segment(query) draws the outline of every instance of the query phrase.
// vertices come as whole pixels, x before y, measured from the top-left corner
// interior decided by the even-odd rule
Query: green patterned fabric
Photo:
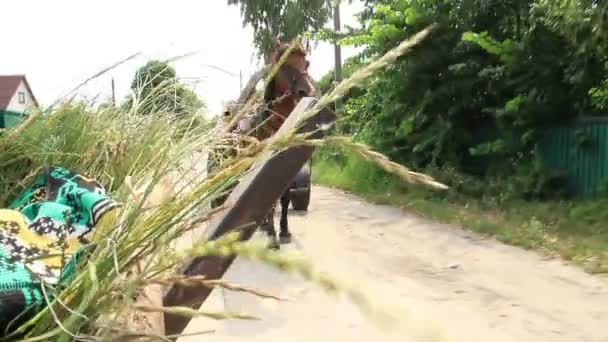
[[[40,288],[43,282],[52,286],[61,286],[74,275],[77,265],[90,243],[90,239],[96,225],[104,214],[117,207],[118,203],[107,196],[103,187],[97,182],[81,175],[60,167],[47,168],[7,209],[0,209],[0,335],[4,335],[8,330],[12,330],[33,314],[44,307],[46,301]]]

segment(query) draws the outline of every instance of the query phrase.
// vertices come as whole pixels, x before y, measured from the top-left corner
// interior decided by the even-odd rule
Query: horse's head
[[[311,78],[308,73],[309,62],[307,59],[307,50],[299,44],[290,50],[290,44],[283,44],[276,38],[274,46],[274,50],[269,56],[266,63],[272,71],[277,64],[281,63],[275,75],[266,86],[264,94],[264,109],[259,117],[265,124],[259,125],[254,134],[259,139],[264,139],[275,133],[281,126],[285,120],[291,113],[299,101],[304,97],[314,96],[316,92]],[[286,52],[290,55],[285,56]]]
[[[283,97],[291,101],[294,106],[304,97],[314,96],[314,87],[308,72],[309,63],[306,49],[298,43],[289,53],[289,54],[278,70],[270,85],[274,99]],[[274,52],[270,55],[267,65],[275,66],[289,50],[290,44],[283,44],[276,38],[274,45]]]

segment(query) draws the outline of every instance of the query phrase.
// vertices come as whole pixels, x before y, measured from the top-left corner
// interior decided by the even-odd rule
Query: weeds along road
[[[283,275],[261,264],[238,260],[227,273],[226,280],[266,291],[290,299],[286,303],[254,298],[249,295],[216,290],[201,309],[209,311],[242,311],[261,317],[260,321],[213,322],[205,319],[193,320],[186,332],[213,329],[214,333],[203,336],[182,338],[180,341],[381,341],[425,341],[425,333],[441,335],[443,341],[608,341],[608,331],[603,324],[608,323],[608,287],[603,280],[557,260],[547,260],[535,253],[512,247],[454,228],[433,223],[393,207],[373,205],[341,192],[320,187],[313,187],[310,211],[303,215],[291,213],[290,221],[296,242],[283,250],[299,249],[320,268],[363,289],[376,301],[385,304],[402,319],[400,330],[386,330],[376,326],[347,301],[326,296],[319,288],[293,276]]]

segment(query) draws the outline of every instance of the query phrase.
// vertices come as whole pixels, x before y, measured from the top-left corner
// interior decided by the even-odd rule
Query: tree
[[[167,63],[163,61],[154,60],[149,62],[137,71],[131,85],[132,91],[138,101],[138,112],[143,114],[158,113],[165,113],[176,116],[192,115],[205,106],[204,102],[191,90],[184,85],[178,82],[175,70]],[[132,107],[132,101],[130,97],[125,106]]]
[[[281,39],[285,41],[290,41],[303,34],[310,31],[315,32],[321,30],[326,22],[328,21],[332,12],[332,3],[328,0],[228,0],[228,5],[239,5],[240,7],[244,26],[251,25],[254,30],[254,43],[257,48],[260,55],[267,55],[271,50],[273,46],[273,40],[275,36],[280,35]]]
[[[175,110],[175,114],[188,114],[192,115],[201,109],[205,107],[204,103],[192,90],[181,84],[178,83],[174,86],[176,87],[175,92],[176,101]]]
[[[172,84],[176,82],[176,72],[169,64],[163,61],[155,60],[151,60],[137,71],[131,85],[131,90],[151,91],[154,89]]]

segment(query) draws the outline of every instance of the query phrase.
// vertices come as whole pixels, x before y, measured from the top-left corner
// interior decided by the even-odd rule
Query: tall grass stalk
[[[165,111],[146,115],[137,112],[140,104],[135,95],[133,105],[128,109],[112,107],[94,108],[86,104],[66,103],[32,118],[23,126],[0,136],[0,204],[5,206],[26,187],[36,172],[49,165],[58,165],[80,172],[101,182],[123,206],[103,219],[96,229],[94,240],[95,247],[73,280],[59,293],[50,286],[43,285],[45,292],[58,295],[47,307],[17,331],[26,334],[28,341],[106,340],[148,334],[141,331],[133,331],[128,322],[134,311],[163,312],[193,316],[201,315],[217,319],[251,319],[246,313],[199,313],[179,307],[167,308],[142,305],[138,300],[145,286],[189,282],[217,286],[275,300],[275,296],[241,286],[205,279],[186,279],[175,273],[191,257],[206,255],[237,255],[269,264],[285,272],[298,273],[331,294],[344,294],[367,313],[379,314],[376,303],[356,288],[318,272],[305,259],[271,251],[253,242],[241,243],[232,234],[215,241],[199,241],[187,248],[178,248],[176,244],[185,233],[200,228],[211,215],[209,204],[230,182],[243,176],[263,153],[306,143],[320,145],[326,143],[348,146],[361,156],[381,165],[387,170],[402,175],[406,181],[422,182],[437,187],[442,186],[427,176],[412,172],[361,145],[352,144],[345,139],[331,138],[310,142],[293,133],[284,139],[259,142],[251,140],[247,148],[240,149],[236,156],[226,161],[218,172],[208,176],[202,166],[206,151],[227,143],[222,131],[214,129],[214,122],[177,118]],[[364,81],[408,51],[429,33],[428,29],[343,82],[330,94],[323,98],[313,112],[343,96],[346,90]],[[260,102],[254,96],[240,111],[255,111]],[[164,339],[150,331],[150,338]]]

